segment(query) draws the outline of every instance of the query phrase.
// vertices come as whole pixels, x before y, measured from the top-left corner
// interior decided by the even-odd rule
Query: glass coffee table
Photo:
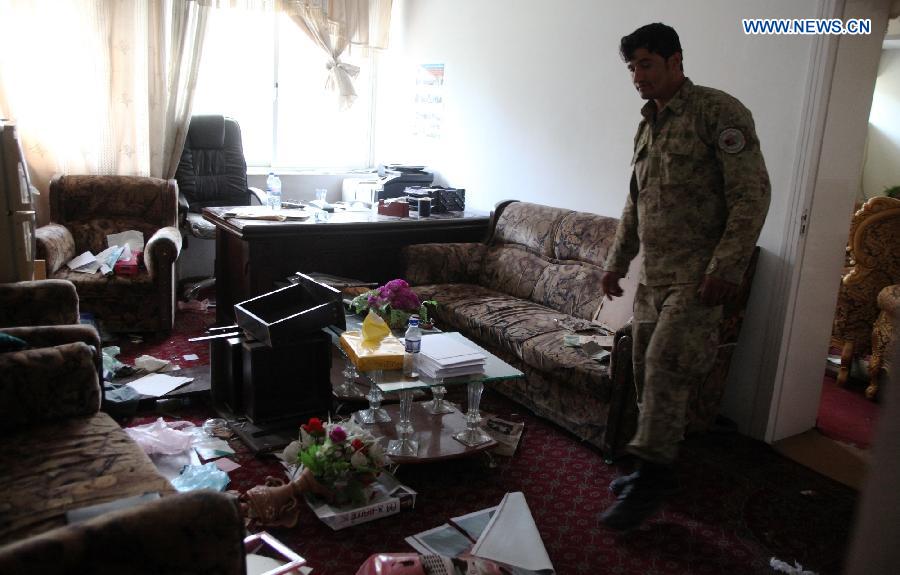
[[[495,441],[481,427],[480,404],[485,382],[525,377],[523,373],[457,332],[450,332],[446,335],[485,355],[486,359],[483,372],[449,378],[432,378],[420,373],[417,378],[406,377],[401,370],[378,370],[361,373],[371,382],[370,408],[355,413],[354,418],[360,423],[374,425],[376,431],[384,432],[388,421],[396,421],[394,432],[382,434],[396,437],[388,442],[387,453],[398,462],[456,457],[483,450],[493,445]],[[464,415],[443,401],[443,387],[467,385],[467,409]],[[399,392],[400,400],[399,406],[380,407],[381,394]],[[413,394],[420,389],[432,389],[435,397],[431,402],[413,402]],[[420,445],[418,437],[427,439],[427,445]],[[444,441],[451,436],[457,445]],[[425,448],[420,459],[420,446]]]

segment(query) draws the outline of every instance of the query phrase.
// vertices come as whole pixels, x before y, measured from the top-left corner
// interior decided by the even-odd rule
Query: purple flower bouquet
[[[375,289],[361,294],[352,300],[351,305],[359,315],[370,309],[383,318],[392,329],[400,329],[406,327],[410,315],[418,315],[423,324],[429,323],[428,306],[437,306],[437,302],[433,300],[421,301],[415,292],[410,289],[409,284],[404,279],[394,279]]]

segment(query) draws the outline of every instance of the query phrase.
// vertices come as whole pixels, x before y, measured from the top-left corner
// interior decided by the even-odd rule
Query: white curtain
[[[365,53],[371,48],[382,49],[388,46],[392,0],[285,0],[281,7],[292,19],[328,57],[328,72],[325,88],[337,92],[342,109],[350,107],[357,96],[352,82],[359,72],[359,67],[342,60],[343,55],[360,49]]]
[[[184,139],[205,29],[209,0],[0,0],[0,115],[16,120],[33,181],[44,191],[53,173],[119,174],[170,177],[174,174]]]
[[[209,3],[196,0],[153,0],[150,9],[149,46],[150,61],[149,112],[150,168],[151,174],[161,174],[166,178],[173,178],[179,162],[190,122],[191,110],[209,12]]]

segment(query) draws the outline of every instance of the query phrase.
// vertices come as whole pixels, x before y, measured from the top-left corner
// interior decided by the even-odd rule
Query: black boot
[[[621,494],[637,477],[638,474],[636,470],[630,474],[619,476],[612,480],[609,485],[608,488],[610,492],[617,496]]]
[[[616,496],[620,495],[626,487],[633,483],[638,476],[638,472],[636,471],[630,474],[617,477],[611,481],[607,489]],[[669,495],[676,493],[680,490],[680,485],[675,474],[671,473],[663,477],[663,485],[661,486],[664,491],[664,494]]]
[[[674,476],[671,466],[647,461],[642,461],[638,470],[630,481],[626,481],[615,503],[600,515],[600,520],[606,527],[617,530],[626,531],[637,527],[657,511],[661,505],[667,492],[667,486],[671,486],[674,482]]]

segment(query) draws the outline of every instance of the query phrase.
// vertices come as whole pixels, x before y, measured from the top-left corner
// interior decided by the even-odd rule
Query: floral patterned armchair
[[[837,380],[839,385],[846,383],[853,357],[871,353],[869,368],[870,384],[866,391],[867,398],[874,398],[877,394],[879,381],[888,365],[889,345],[894,337],[896,320],[891,316],[897,312],[900,295],[900,200],[888,197],[876,197],[867,201],[853,216],[848,249],[852,266],[842,279],[832,331],[833,342],[842,348],[841,366]]]
[[[177,227],[178,213],[178,191],[176,181],[145,177],[119,176],[55,176],[50,185],[49,196],[51,223],[36,231],[38,257],[46,260],[48,278],[70,280],[76,287],[82,311],[92,312],[108,331],[150,332],[169,333],[174,319],[175,289],[175,263],[181,250],[182,237]],[[65,264],[74,257],[88,250],[95,254],[107,248],[106,235],[135,229],[144,235],[144,268],[134,276],[89,274],[72,271]]]
[[[55,377],[62,373],[75,377],[81,377],[98,382],[101,371],[101,351],[99,335],[93,327],[79,324],[79,304],[75,286],[70,282],[62,280],[41,280],[0,284],[0,333],[13,337],[27,345],[29,349],[17,350],[15,344],[7,343],[0,356],[0,361],[4,366],[4,380],[12,377],[13,369],[22,366],[22,376],[30,381],[41,378]],[[90,350],[89,355],[92,359],[93,369],[85,370],[74,369],[72,364],[79,364],[78,352],[84,350],[70,345],[83,342]]]

